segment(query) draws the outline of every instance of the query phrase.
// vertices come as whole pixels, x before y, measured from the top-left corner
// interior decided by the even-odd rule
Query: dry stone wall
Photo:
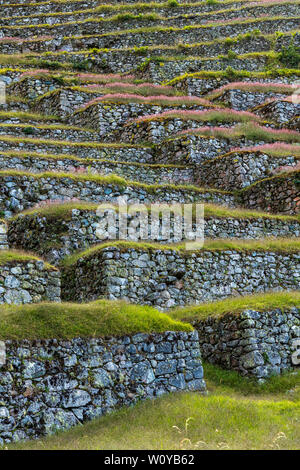
[[[58,270],[51,266],[47,265],[41,260],[36,260],[23,261],[6,262],[0,264],[0,304],[19,304],[36,303],[44,301],[60,302],[61,285],[60,280],[60,274]]]
[[[0,390],[1,394],[0,415],[0,445],[15,441],[31,438],[35,438],[74,426],[117,409],[121,406],[135,404],[139,399],[153,398],[168,392],[184,390],[204,392],[206,388],[200,356],[198,335],[195,331],[190,333],[184,332],[167,332],[160,334],[137,334],[132,336],[104,338],[77,338],[67,341],[58,340],[22,341],[5,341],[6,363],[0,367]]]
[[[62,297],[66,300],[89,301],[101,297],[108,297],[112,299],[125,299],[134,303],[153,305],[164,309],[174,306],[189,304],[198,304],[202,302],[221,299],[234,295],[244,295],[264,292],[268,290],[299,289],[300,281],[299,254],[274,253],[266,251],[258,252],[254,251],[242,252],[233,250],[213,251],[204,250],[194,253],[188,251],[184,253],[173,250],[154,249],[148,250],[129,248],[123,251],[117,247],[108,247],[99,250],[88,256],[78,259],[75,263],[65,268],[62,273],[62,278],[67,281],[68,288],[63,290]]]
[[[296,340],[300,340],[300,308],[283,309],[279,309],[266,311],[246,310],[237,315],[228,314],[220,318],[211,317],[194,325],[199,333],[199,339],[202,356],[208,362],[219,365],[227,369],[235,370],[246,376],[262,379],[285,372],[295,367],[293,356],[296,352]]]
[[[22,247],[28,251],[33,251],[44,257],[53,264],[58,265],[62,258],[76,251],[83,250],[100,242],[119,238],[119,216],[116,210],[115,215],[116,224],[106,225],[106,214],[94,209],[86,210],[73,208],[63,218],[47,216],[46,214],[26,215],[22,214],[18,217],[8,221],[8,239],[11,247]],[[286,220],[262,217],[252,218],[241,218],[209,216],[205,216],[204,237],[213,239],[222,238],[257,239],[267,237],[300,237],[300,222],[295,219]],[[174,243],[182,240],[175,231],[174,218],[171,213],[170,222],[170,238],[165,236],[161,231],[161,226],[156,219],[149,220],[148,231],[148,239],[156,242],[167,243]],[[127,234],[128,240],[136,241],[142,237],[137,214],[132,216],[127,215]],[[153,237],[153,227],[158,236]],[[196,227],[193,223],[193,232],[196,233]]]

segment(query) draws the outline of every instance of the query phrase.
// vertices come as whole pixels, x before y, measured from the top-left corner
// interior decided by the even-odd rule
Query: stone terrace
[[[174,313],[171,307],[197,306],[210,310],[211,302],[236,296],[300,290],[299,240],[300,232],[299,108],[298,87],[300,55],[299,0],[254,2],[244,0],[206,1],[133,2],[66,0],[10,3],[0,0],[0,83],[6,86],[6,101],[0,104],[0,304],[35,304],[16,308],[50,309],[64,307],[66,301],[82,303],[102,299],[159,307],[163,319]],[[194,327],[160,335],[88,340],[79,338],[71,343],[44,341],[41,349],[61,361],[59,374],[66,374],[70,383],[77,369],[72,356],[95,359],[95,346],[100,363],[79,372],[95,375],[93,386],[83,378],[70,390],[57,393],[57,402],[49,408],[48,382],[54,380],[56,365],[37,364],[37,346],[27,341],[28,357],[41,371],[37,378],[26,360],[14,372],[12,380],[17,391],[16,400],[9,383],[5,385],[4,405],[0,407],[0,444],[53,432],[55,426],[63,429],[135,401],[139,396],[152,397],[175,390],[205,390],[200,354],[211,362],[259,379],[290,368],[289,356],[299,325],[299,305],[282,307],[280,313],[269,306],[266,310],[262,301],[262,311],[244,309],[240,316],[193,321]],[[135,349],[135,366],[117,354],[114,364],[106,361],[105,349],[116,355],[115,344],[123,350]],[[204,204],[204,247],[193,245],[198,226],[198,203]],[[42,399],[24,397],[23,382],[30,380],[38,387],[42,383]],[[10,360],[21,364],[16,343],[6,341]],[[25,405],[31,424],[25,428],[15,412]],[[189,225],[184,218],[181,204],[187,204],[193,217]],[[26,408],[31,399],[41,410],[42,416]],[[113,371],[125,370],[125,384]],[[122,213],[121,203],[128,202],[130,212]],[[156,218],[149,219],[155,204]],[[112,388],[112,380],[117,380],[117,389]],[[163,222],[171,231],[164,231]]]

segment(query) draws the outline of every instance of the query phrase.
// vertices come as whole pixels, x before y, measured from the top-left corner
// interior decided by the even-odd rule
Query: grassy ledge
[[[10,220],[13,221],[23,217],[35,217],[37,216],[44,217],[55,220],[60,219],[67,220],[72,218],[72,211],[76,209],[82,211],[96,211],[99,205],[91,202],[78,201],[78,202],[53,203],[49,205],[45,205],[44,207],[32,208],[26,210],[13,216]],[[288,215],[280,215],[257,211],[244,209],[230,209],[224,206],[220,206],[209,203],[204,203],[204,214],[206,218],[223,218],[246,219],[268,219],[286,222],[296,222],[300,223],[300,215],[296,216]],[[118,212],[119,206],[115,204],[115,211]],[[109,207],[113,206],[109,203]],[[150,206],[146,206],[150,210]]]
[[[270,239],[250,240],[219,239],[215,240],[206,239],[202,248],[198,248],[194,250],[186,250],[185,244],[176,244],[162,245],[158,243],[140,242],[117,241],[101,243],[86,250],[67,257],[62,261],[62,266],[69,267],[75,264],[80,259],[85,258],[89,258],[107,248],[115,248],[123,252],[125,252],[131,249],[150,252],[157,251],[163,252],[170,251],[178,251],[184,256],[189,256],[193,253],[199,253],[205,251],[215,252],[216,251],[227,251],[248,252],[259,251],[257,252],[293,253],[299,253],[300,249],[300,240],[294,239],[282,238]]]
[[[44,261],[32,254],[16,250],[0,250],[0,267],[8,264],[23,263],[31,262],[36,261]],[[56,268],[48,263],[45,262],[45,266],[49,269],[53,270],[57,270]]]
[[[168,312],[169,316],[176,320],[185,321],[194,323],[205,320],[209,317],[217,318],[221,318],[229,314],[237,315],[243,311],[251,309],[258,311],[265,311],[277,309],[285,310],[294,307],[300,308],[300,291],[284,291],[282,292],[271,292],[263,294],[235,297],[216,302],[204,303],[200,305],[193,306],[189,306],[182,308],[177,308]]]
[[[118,302],[103,300],[85,304],[64,303],[60,304],[46,303],[18,306],[2,306],[0,313],[1,328],[0,333],[0,340],[25,340],[48,339],[71,339],[77,337],[100,337],[129,335],[139,333],[160,333],[166,331],[190,331],[194,329],[189,325],[172,319],[165,314],[149,306],[132,305],[122,301]]]
[[[145,189],[148,193],[154,193],[156,190],[163,189],[181,191],[179,190],[192,191],[196,193],[228,194],[232,194],[231,192],[206,188],[201,188],[191,185],[181,185],[163,184],[161,185],[157,184],[149,185],[124,179],[113,174],[105,176],[79,174],[70,173],[54,172],[34,173],[12,170],[4,170],[0,172],[0,178],[11,177],[22,177],[38,179],[48,178],[65,179],[76,181],[92,181],[98,184],[109,185],[113,185],[125,188],[126,187],[132,187]]]

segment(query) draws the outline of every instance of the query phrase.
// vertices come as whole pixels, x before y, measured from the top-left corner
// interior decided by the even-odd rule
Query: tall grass
[[[287,129],[275,129],[262,126],[252,122],[248,122],[247,124],[240,124],[232,128],[216,127],[204,127],[188,129],[178,133],[177,136],[181,137],[191,135],[220,138],[235,140],[245,137],[250,140],[257,141],[264,141],[269,142],[284,141],[288,143],[300,143],[300,135],[298,132]]]

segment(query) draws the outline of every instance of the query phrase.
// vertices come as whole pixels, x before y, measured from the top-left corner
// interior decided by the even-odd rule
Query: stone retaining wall
[[[295,117],[300,115],[300,104],[298,104],[284,100],[279,100],[277,101],[273,101],[259,108],[257,111],[258,114],[265,119],[278,123],[283,126]]]
[[[295,215],[299,214],[300,208],[300,196],[299,171],[296,171],[289,174],[266,179],[257,182],[242,191],[239,195],[240,202],[246,207],[276,213],[283,213]]]
[[[12,120],[11,123],[0,125],[0,135],[14,134],[14,136],[38,138],[47,138],[56,140],[60,139],[65,140],[83,142],[94,141],[98,141],[99,137],[97,133],[87,129],[80,129],[76,128],[59,126],[56,129],[55,125],[48,124],[44,124],[30,123],[22,124],[22,123],[14,125]]]
[[[150,203],[159,202],[170,203],[174,201],[182,203],[203,202],[211,202],[217,204],[224,204],[228,206],[235,206],[235,200],[233,194],[216,190],[207,190],[199,191],[184,187],[175,188],[161,185],[154,188],[150,186],[149,188],[128,183],[123,183],[108,184],[105,180],[97,182],[92,177],[85,176],[81,178],[75,179],[64,176],[54,176],[43,177],[26,174],[6,175],[0,173],[0,214],[3,214],[5,218],[10,217],[14,213],[20,212],[37,204],[49,200],[68,200],[74,198],[95,203],[113,201],[117,203],[117,198],[120,196],[128,197],[128,203]]]
[[[292,167],[297,165],[299,160],[293,156],[279,157],[275,157],[262,153],[249,152],[241,153],[230,153],[223,157],[216,158],[202,163],[202,165],[197,168],[195,178],[197,182],[200,186],[205,184],[207,186],[234,191],[250,185],[256,181],[269,177],[275,170],[282,166],[287,166]]]
[[[234,139],[221,138],[217,137],[187,134],[183,134],[182,136],[173,139],[171,138],[160,144],[159,149],[159,160],[163,163],[183,164],[185,162],[200,164],[202,164],[206,161],[229,152],[233,147],[235,148],[252,147],[259,144],[261,145],[266,143],[262,141],[254,141],[244,138]],[[158,138],[160,140],[159,135]]]
[[[227,369],[234,370],[247,376],[263,379],[290,369],[297,366],[293,363],[293,356],[296,350],[295,339],[300,340],[300,311],[298,307],[289,309],[279,309],[266,311],[246,310],[237,315],[228,314],[220,318],[211,317],[194,325],[199,333],[199,340],[202,357],[208,362],[219,365]]]
[[[22,262],[17,260],[13,262],[7,262],[4,264],[0,264],[0,304],[17,304],[36,303],[44,301],[60,302],[60,273],[54,267],[46,265],[42,260],[35,260]]]
[[[231,77],[220,77],[216,78],[191,76],[184,77],[172,85],[186,94],[200,97],[230,83],[238,81],[249,82],[272,83],[289,84],[293,84],[299,78],[296,76],[283,76],[271,78],[263,78],[265,79],[246,77],[238,77],[234,75]]]
[[[72,145],[67,141],[61,141],[57,140],[52,143],[44,139],[35,142],[32,140],[36,137],[27,138],[17,137],[11,135],[2,138],[0,141],[0,151],[5,151],[14,150],[19,151],[38,152],[42,154],[66,154],[66,158],[73,155],[83,159],[98,159],[118,161],[122,162],[126,161],[130,162],[149,163],[156,163],[154,158],[155,152],[153,149],[145,147],[146,148],[131,146],[110,146],[100,145],[89,146],[89,142],[77,142],[71,141],[77,145]]]
[[[17,218],[9,221],[8,238],[11,247],[21,247],[28,251],[34,251],[53,264],[58,265],[62,258],[76,251],[83,250],[100,242],[119,238],[119,216],[117,210],[115,214],[116,224],[105,227],[105,214],[98,212],[94,209],[89,210],[77,209],[72,209],[61,218],[57,216],[54,221],[52,217],[45,214],[27,215],[22,214]],[[257,239],[267,237],[300,237],[300,221],[294,220],[284,220],[268,218],[240,218],[205,216],[204,233],[205,238],[224,238]],[[151,232],[155,220],[149,220],[148,231],[148,239],[157,242],[166,243],[181,242],[182,238],[174,233],[174,217],[171,213],[170,222],[170,237],[166,238],[158,229],[161,225],[156,222],[157,234],[153,239]],[[139,215],[127,215],[127,239],[134,241],[141,238],[140,227],[135,228],[133,224],[139,222]],[[196,233],[196,227],[193,223],[193,232]],[[122,221],[126,218],[122,214]]]
[[[139,31],[138,27],[128,31],[125,26],[119,33],[112,32],[105,34],[101,34],[103,28],[102,23],[85,23],[84,28],[86,35],[91,37],[81,39],[81,43],[85,49],[92,48],[116,48],[139,47],[161,44],[173,46],[177,42],[188,44],[203,41],[213,41],[219,38],[223,38],[232,37],[259,29],[262,34],[271,34],[275,31],[286,32],[297,29],[299,18],[291,16],[283,15],[286,17],[263,18],[259,21],[253,20],[230,24],[216,24],[190,25],[186,27],[186,18],[182,19],[176,18],[172,21],[175,26],[167,26],[165,30],[160,28],[155,22],[150,22],[149,26],[154,28],[149,31]],[[43,36],[48,39],[41,41],[32,41],[19,45],[15,43],[7,44],[8,48],[3,44],[3,53],[16,53],[25,46],[28,50],[35,50],[36,52],[62,50],[78,50],[78,41],[80,41],[80,32],[76,21],[74,24],[69,26],[59,25],[53,30],[47,27],[43,28],[35,27],[33,32],[33,28],[23,29],[20,31],[23,38],[30,37],[34,34],[37,36]],[[4,26],[1,28],[5,36],[10,36],[12,31]],[[106,28],[116,28],[117,24],[106,24]],[[97,25],[101,31],[97,32]]]
[[[300,281],[300,255],[259,251],[239,252],[234,250],[212,251],[203,250],[196,253],[187,251],[183,253],[173,250],[154,249],[152,250],[129,248],[122,250],[117,247],[108,247],[99,250],[88,256],[78,259],[75,264],[63,269],[62,274],[66,286],[63,290],[62,296],[65,300],[88,301],[103,297],[114,299],[122,298],[134,303],[153,305],[163,309],[178,305],[193,304],[221,299],[235,295],[243,295],[268,291],[268,290],[299,289]]]
[[[121,126],[131,119],[137,118],[141,116],[157,114],[164,112],[178,109],[183,110],[200,110],[207,109],[203,106],[198,105],[190,106],[181,105],[175,106],[160,106],[136,103],[132,102],[124,104],[108,102],[99,103],[89,106],[81,111],[77,111],[70,119],[70,122],[78,126],[88,126],[99,131],[99,135],[113,141],[117,140],[116,135],[111,133],[117,130],[117,135]],[[138,138],[135,142],[143,142],[143,140],[139,140],[139,135]],[[125,141],[129,142],[131,138],[127,137]],[[132,135],[131,128],[130,126],[129,130],[131,137]],[[110,138],[107,134],[112,134]]]
[[[35,438],[74,426],[112,411],[121,406],[134,404],[141,399],[157,397],[165,393],[186,390],[204,392],[206,388],[203,376],[197,332],[166,332],[162,334],[139,334],[118,338],[94,339],[78,338],[68,341],[57,340],[15,341],[5,341],[6,355],[6,363],[0,369],[0,387],[1,393],[0,416],[0,445],[13,441]]]
[[[125,178],[132,181],[137,181],[148,184],[155,184],[159,181],[162,184],[194,184],[194,170],[189,168],[170,166],[162,166],[156,165],[152,166],[139,164],[118,162],[105,162],[97,160],[79,160],[65,157],[59,158],[42,158],[35,156],[26,155],[26,157],[8,156],[0,152],[0,165],[1,169],[12,169],[34,173],[46,171],[76,172],[80,173],[104,175],[114,174]]]

